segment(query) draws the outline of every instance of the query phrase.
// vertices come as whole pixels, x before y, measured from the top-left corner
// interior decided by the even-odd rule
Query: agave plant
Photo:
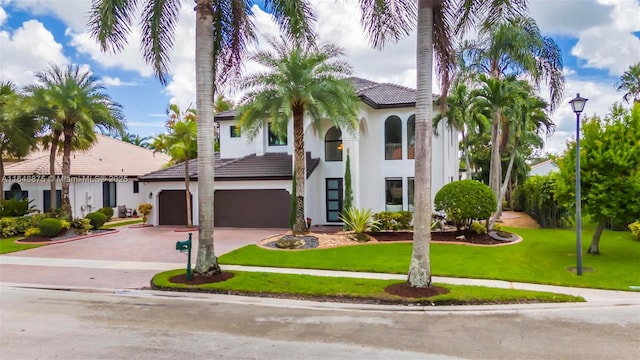
[[[352,230],[358,234],[364,233],[374,228],[379,222],[373,219],[371,209],[360,209],[352,207],[344,210],[338,217],[344,222],[347,229]]]

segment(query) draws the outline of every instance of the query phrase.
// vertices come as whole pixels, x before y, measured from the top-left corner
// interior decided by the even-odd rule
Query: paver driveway
[[[175,232],[173,227],[154,227],[140,228],[120,227],[116,233],[63,243],[50,245],[1,256],[7,260],[0,261],[0,282],[63,286],[81,286],[107,288],[141,288],[149,285],[149,281],[155,273],[166,268],[177,268],[186,264],[186,256],[174,250],[176,241],[187,239],[187,232]],[[216,255],[220,255],[249,244],[256,244],[259,240],[287,231],[283,229],[243,229],[217,228],[214,234],[215,240],[214,245]],[[191,261],[195,261],[198,235],[196,230],[193,234],[194,247]],[[24,257],[31,265],[18,265]],[[40,265],[33,265],[34,261]]]

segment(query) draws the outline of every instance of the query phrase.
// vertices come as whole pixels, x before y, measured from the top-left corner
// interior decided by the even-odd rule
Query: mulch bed
[[[470,230],[464,231],[437,231],[431,232],[431,241],[452,242],[462,242],[481,245],[492,245],[508,243],[517,239],[518,237],[497,239],[493,238],[488,234],[478,234]],[[368,233],[379,241],[409,241],[413,240],[413,232],[374,232],[376,233]],[[457,239],[464,234],[464,240]]]
[[[194,276],[189,280],[186,279],[186,274],[181,274],[174,276],[169,279],[170,282],[178,284],[195,285],[200,285],[204,284],[215,283],[225,281],[233,277],[235,275],[230,272],[224,272],[214,275],[210,277],[198,276]]]
[[[117,229],[100,229],[98,230],[92,230],[90,234],[82,235],[77,234],[71,230],[65,230],[55,237],[33,236],[21,240],[15,241],[21,243],[49,243],[64,240],[94,236],[98,234],[103,234],[117,231]]]
[[[405,298],[426,298],[442,294],[445,294],[449,292],[447,289],[440,287],[436,286],[432,286],[427,288],[417,288],[409,286],[407,283],[400,283],[388,286],[385,290],[386,293],[398,296]]]

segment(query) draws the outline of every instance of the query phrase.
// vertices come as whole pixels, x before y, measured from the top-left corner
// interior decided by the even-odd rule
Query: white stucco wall
[[[69,196],[72,209],[72,213],[74,217],[83,217],[88,213],[100,209],[103,205],[102,177],[73,177],[69,187]],[[141,182],[139,184],[139,193],[135,194],[133,191],[133,182],[137,179],[133,178],[115,177],[112,179],[117,180],[116,185],[116,206],[120,205],[124,205],[129,208],[136,208],[139,203],[146,202],[145,184]],[[44,209],[44,197],[43,190],[50,190],[50,184],[47,177],[35,177],[35,176],[26,181],[19,181],[22,190],[28,192],[28,198],[33,201],[31,204],[41,211]],[[12,185],[16,181],[5,181],[3,184],[3,191],[9,191]],[[61,183],[57,183],[56,189],[61,191]],[[117,208],[114,208],[114,216],[117,216]]]

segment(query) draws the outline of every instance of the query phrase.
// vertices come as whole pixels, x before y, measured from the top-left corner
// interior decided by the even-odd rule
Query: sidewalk
[[[79,268],[130,273],[132,271],[143,271],[144,276],[157,272],[181,268],[186,266],[186,262],[182,263],[166,262],[152,262],[101,260],[72,259],[60,258],[56,259],[50,258],[7,256],[2,255],[0,259],[0,265],[15,266],[28,266],[52,268]],[[640,304],[640,292],[604,290],[523,283],[494,280],[442,277],[433,277],[433,283],[439,283],[481,286],[527,290],[543,291],[581,296],[588,302],[593,302],[611,305],[615,304],[619,305]],[[393,274],[339,271],[303,269],[241,266],[229,265],[222,265],[222,270],[229,270],[280,273],[336,277],[346,277],[373,279],[406,280],[406,274]],[[150,275],[145,282],[137,288],[148,286]],[[3,282],[14,282],[4,278]]]

